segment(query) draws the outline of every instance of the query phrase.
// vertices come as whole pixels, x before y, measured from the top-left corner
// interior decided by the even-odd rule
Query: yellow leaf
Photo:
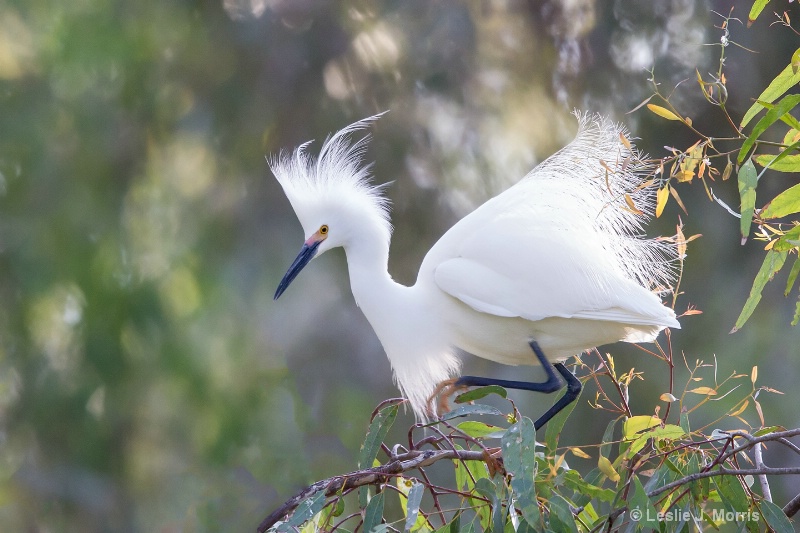
[[[625,193],[627,194],[624,195],[626,203],[631,211],[635,214],[639,215],[643,215],[643,212],[638,209],[635,205],[632,199],[629,194]]]
[[[589,455],[581,449],[577,447],[569,447],[569,449],[575,456],[587,459],[591,459],[591,456]]]
[[[652,104],[647,104],[647,108],[652,112],[668,120],[682,121],[681,117],[680,117],[671,111],[663,107]]]
[[[800,140],[800,131],[792,128],[784,135],[783,144],[787,146],[793,144],[799,140]]]
[[[630,440],[638,437],[641,432],[661,424],[661,420],[655,416],[647,415],[640,415],[627,418],[623,424],[623,434],[624,438]]]
[[[717,395],[717,391],[712,388],[705,386],[701,386],[703,387],[698,387],[694,389],[687,391],[688,392],[710,396]]]
[[[728,180],[730,176],[732,171],[732,163],[730,159],[728,159],[728,161],[722,175],[722,179],[723,181]]]
[[[624,134],[620,133],[619,136],[620,140],[626,148],[630,150],[631,149],[631,145],[630,141],[626,138]]]
[[[734,412],[730,413],[730,416],[737,416],[743,412],[748,406],[750,401],[745,399],[741,406]]]
[[[754,400],[754,405],[759,416],[759,417],[761,424],[762,428],[763,427],[765,423],[764,421],[764,417],[762,409],[760,404],[758,401]]]
[[[669,402],[673,402],[677,400],[675,396],[670,393],[664,393],[660,395],[660,400],[662,401]]]
[[[598,460],[598,467],[602,473],[606,475],[612,482],[617,482],[620,478],[619,474],[616,472],[612,464],[609,459],[601,455]]]
[[[691,182],[694,176],[694,172],[691,170],[682,170],[677,173],[676,177],[679,182]]]
[[[656,194],[657,200],[656,209],[655,214],[657,218],[661,216],[669,196],[669,186],[667,183],[663,188],[659,189]]]
[[[757,379],[758,373],[758,368],[759,367],[755,366],[752,368],[751,375],[751,381],[754,385],[755,384]]]

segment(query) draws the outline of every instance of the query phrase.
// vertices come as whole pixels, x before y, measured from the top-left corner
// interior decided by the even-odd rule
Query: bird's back
[[[569,334],[569,321],[584,331],[580,350],[618,340],[638,341],[651,340],[664,326],[679,327],[674,314],[650,289],[669,286],[673,272],[671,261],[676,255],[669,243],[641,238],[641,228],[654,207],[653,187],[640,187],[647,169],[639,154],[623,139],[624,129],[608,120],[593,116],[579,116],[581,127],[575,140],[530,172],[523,180],[484,204],[453,226],[432,248],[422,263],[417,284],[438,288],[443,299],[455,300],[463,309],[462,320],[471,321],[470,312],[501,329],[528,327],[528,336],[551,337],[552,343],[537,339],[546,351],[549,343],[555,351],[574,350],[577,335],[554,342]],[[640,213],[630,209],[630,201]]]

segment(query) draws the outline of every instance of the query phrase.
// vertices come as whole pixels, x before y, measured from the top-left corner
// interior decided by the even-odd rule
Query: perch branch
[[[408,471],[428,466],[441,460],[450,459],[485,461],[488,457],[483,451],[459,450],[416,450],[393,457],[389,463],[380,466],[331,477],[317,482],[301,490],[262,521],[257,530],[260,533],[264,533],[282,518],[296,509],[302,501],[324,490],[327,496],[332,496],[341,491],[348,490],[362,486],[383,483],[389,478]]]

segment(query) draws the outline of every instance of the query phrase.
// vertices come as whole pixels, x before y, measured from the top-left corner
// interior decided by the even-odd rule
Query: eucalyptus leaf
[[[787,257],[788,252],[784,251],[769,250],[760,269],[757,274],[747,300],[741,312],[731,333],[738,331],[742,327],[752,314],[760,301],[763,289],[767,282],[771,280],[775,273],[781,269]]]
[[[753,215],[755,210],[756,194],[756,188],[758,180],[758,176],[752,160],[748,159],[745,163],[740,166],[738,173],[738,186],[741,202],[741,210],[740,229],[742,237],[742,244],[745,243],[749,235]]]

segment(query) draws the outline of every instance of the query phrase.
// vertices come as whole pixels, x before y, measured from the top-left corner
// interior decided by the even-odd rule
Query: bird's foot
[[[468,389],[467,385],[458,384],[459,378],[453,378],[441,382],[437,385],[433,392],[428,399],[428,406],[429,414],[432,418],[436,418],[450,411],[449,397],[458,391],[464,389]]]

